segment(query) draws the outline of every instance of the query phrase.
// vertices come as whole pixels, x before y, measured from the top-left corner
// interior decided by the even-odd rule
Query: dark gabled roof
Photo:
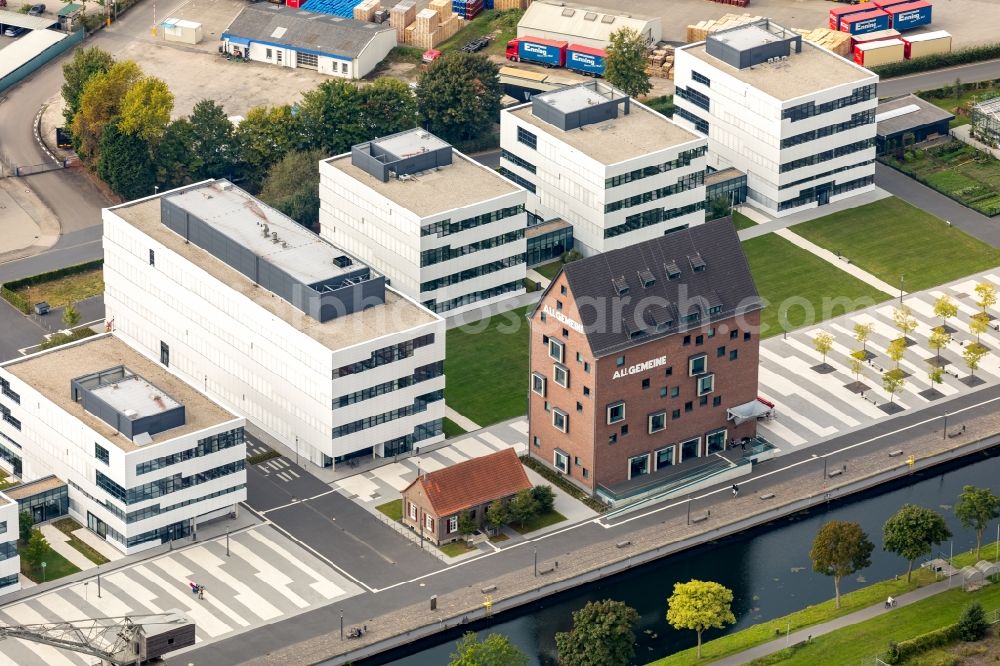
[[[413,485],[421,485],[435,513],[441,518],[500,499],[512,496],[523,490],[533,488],[513,447],[495,453],[474,458],[431,472],[420,475],[403,491],[404,496]]]
[[[762,303],[756,289],[734,225],[728,217],[616,250],[606,252],[566,264],[562,269],[573,297],[578,307],[592,353],[596,356],[611,354],[654,339],[762,308]],[[671,281],[667,275],[677,269],[681,275]],[[686,321],[686,315],[698,314],[697,321]]]
[[[278,6],[268,3],[246,6],[224,32],[222,37],[231,36],[240,37],[267,44],[280,45],[319,54],[356,58],[378,33],[392,29],[387,22],[381,25],[325,14],[313,13],[285,6]]]

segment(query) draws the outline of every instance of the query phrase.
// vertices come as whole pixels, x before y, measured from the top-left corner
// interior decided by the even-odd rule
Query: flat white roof
[[[938,31],[928,32],[905,37],[904,41],[912,43],[913,42],[929,41],[932,40],[946,38],[950,38],[951,34],[943,29]]]
[[[58,23],[54,19],[38,16],[33,16],[23,13],[0,9],[0,24],[7,26],[25,27],[34,30],[42,30]]]
[[[0,51],[0,78],[7,76],[32,60],[53,45],[68,37],[66,33],[43,29],[35,29],[15,41]],[[53,24],[49,20],[47,25],[42,27]],[[1,16],[0,23],[4,22]]]
[[[875,50],[892,46],[903,46],[903,42],[898,39],[892,39],[888,40],[882,40],[874,42],[869,42],[858,44],[855,48],[864,51]]]
[[[112,384],[105,385],[91,390],[90,392],[121,413],[139,418],[154,415],[177,407],[181,404],[175,400],[149,381],[137,375],[131,375]]]

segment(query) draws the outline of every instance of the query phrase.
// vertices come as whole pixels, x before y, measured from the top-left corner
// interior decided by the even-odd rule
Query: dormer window
[[[628,286],[624,276],[620,276],[612,279],[613,285],[618,296],[622,296],[628,294]]]
[[[706,264],[699,253],[696,252],[695,254],[689,256],[688,258],[694,272],[702,272],[706,270]]]
[[[655,278],[652,273],[648,268],[646,268],[638,271],[638,276],[644,288],[648,288],[652,287],[655,283]]]
[[[674,280],[679,278],[681,274],[680,270],[678,266],[675,261],[670,261],[664,265],[668,279],[670,280]]]

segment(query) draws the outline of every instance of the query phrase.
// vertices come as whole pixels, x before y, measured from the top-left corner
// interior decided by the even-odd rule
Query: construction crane
[[[136,615],[89,619],[75,621],[19,625],[0,625],[0,638],[17,638],[99,658],[103,666],[137,666],[148,660],[159,657],[168,652],[193,645],[195,641],[195,625],[179,609],[156,615]]]

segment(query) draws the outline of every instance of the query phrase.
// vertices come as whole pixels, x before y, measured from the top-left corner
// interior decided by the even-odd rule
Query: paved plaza
[[[139,614],[155,614],[178,608],[196,624],[196,642],[201,644],[234,635],[271,622],[353,596],[361,589],[267,525],[259,525],[232,535],[229,540],[230,556],[226,554],[226,537],[195,543],[101,576],[101,593],[99,598],[96,576],[0,608],[0,620],[5,624],[31,624]],[[80,666],[92,664],[96,659],[19,639],[0,641],[0,666],[43,664],[47,666]],[[205,586],[205,598],[201,601],[190,589],[191,581]]]
[[[785,338],[775,337],[762,342],[759,382],[761,396],[776,404],[776,418],[760,423],[758,432],[781,449],[810,445],[889,417],[884,408],[890,400],[882,385],[881,372],[894,364],[885,353],[889,343],[901,335],[893,322],[893,313],[900,301],[894,300],[795,331]],[[892,401],[907,411],[920,409],[930,404],[975,389],[965,383],[971,374],[962,357],[963,345],[975,340],[968,327],[969,317],[979,311],[974,288],[978,282],[987,281],[1000,288],[1000,271],[990,271],[926,291],[907,295],[903,302],[911,309],[919,327],[908,337],[916,343],[909,346],[900,366],[909,376]],[[942,384],[933,385],[928,375],[935,352],[927,345],[931,328],[942,324],[933,314],[934,300],[947,293],[959,307],[959,315],[947,323],[956,330],[949,345],[940,352],[947,364]],[[862,394],[846,387],[856,381],[848,362],[848,354],[862,346],[854,337],[854,324],[871,323],[875,330],[866,348],[876,356],[864,368],[859,380],[869,387]],[[991,327],[982,336],[982,343],[991,350],[982,360],[974,375],[984,381],[980,386],[998,383],[1000,377],[1000,332]],[[834,335],[834,345],[825,362],[834,369],[823,374],[814,370],[822,361],[812,341],[821,330]],[[934,387],[940,395],[927,393]],[[999,311],[995,307],[991,312],[995,317]]]

